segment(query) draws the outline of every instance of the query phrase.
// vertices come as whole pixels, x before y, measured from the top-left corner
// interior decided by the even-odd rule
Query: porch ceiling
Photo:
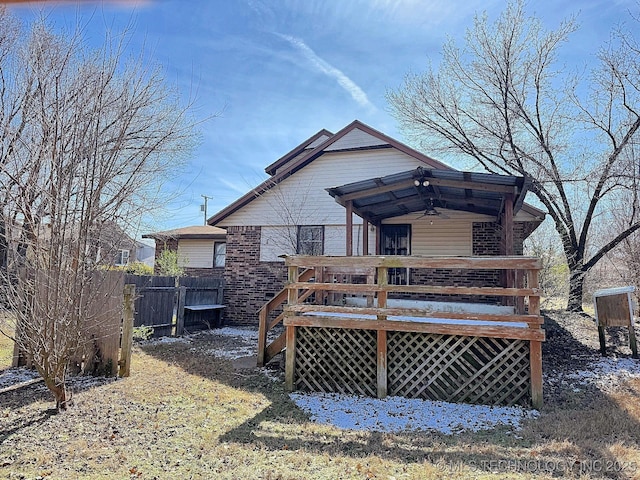
[[[528,179],[523,177],[460,171],[419,168],[383,177],[374,178],[326,189],[337,202],[344,206],[352,202],[353,211],[370,222],[377,223],[384,219],[427,210],[431,207],[438,209],[458,210],[494,216],[499,216],[503,211],[506,196],[512,195],[515,215],[522,205],[529,185]]]

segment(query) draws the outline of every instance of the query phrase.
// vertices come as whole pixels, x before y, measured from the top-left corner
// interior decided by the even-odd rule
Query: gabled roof
[[[358,129],[374,137],[380,141],[376,148],[394,148],[424,163],[427,167],[445,170],[455,170],[447,165],[423,154],[359,121],[355,120],[351,123],[307,153],[292,161],[290,161],[308,145],[314,142],[308,142],[315,137],[320,138],[322,132],[329,132],[322,130],[267,168],[267,172],[277,172],[252,190],[231,204],[208,219],[208,223],[213,226],[249,203],[326,152],[327,149],[351,132]],[[332,149],[330,152],[355,150],[347,148],[340,150]]]
[[[226,230],[221,228],[215,227],[208,225],[200,225],[196,226],[191,226],[159,232],[144,234],[141,238],[152,238],[156,240],[179,239],[219,239],[226,236]]]
[[[275,175],[278,169],[305,151],[314,148],[313,144],[324,137],[331,138],[334,134],[325,129],[322,129],[314,135],[297,146],[292,150],[265,168],[265,172],[270,175]]]

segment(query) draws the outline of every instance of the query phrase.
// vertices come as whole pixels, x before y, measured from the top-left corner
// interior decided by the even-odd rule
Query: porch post
[[[514,242],[513,229],[514,225],[513,218],[513,194],[506,194],[505,196],[504,217],[503,226],[505,246],[505,255],[510,256],[514,255]]]
[[[376,230],[375,233],[375,255],[381,255],[381,223],[379,223],[375,225]]]
[[[352,201],[347,201],[346,204],[346,256],[353,256],[353,206]]]
[[[365,219],[363,217],[363,249],[362,251],[364,256],[370,255],[369,254],[369,236],[368,232],[369,228],[369,222]]]
[[[514,255],[513,217],[513,194],[506,194],[504,200],[503,228],[504,248],[504,252],[506,256],[510,256]],[[506,287],[511,288],[515,287],[515,270],[508,270],[505,272],[506,276]],[[516,299],[510,296],[507,300],[506,304],[518,307]]]

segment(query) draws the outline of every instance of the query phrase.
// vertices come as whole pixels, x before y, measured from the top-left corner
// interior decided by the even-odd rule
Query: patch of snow
[[[454,325],[483,326],[494,326],[522,328],[528,328],[528,324],[524,322],[511,322],[489,321],[482,320],[460,319],[439,318],[425,317],[397,316],[388,316],[386,320],[393,321],[398,321],[441,324]],[[335,317],[370,320],[374,320],[378,317],[376,315],[352,313],[328,312],[317,311],[315,312],[306,312],[302,315],[314,316]]]
[[[18,368],[10,368],[0,372],[0,389],[6,388],[14,385],[38,378],[40,377],[37,371],[25,368],[20,367]]]
[[[518,431],[521,427],[520,422],[525,419],[538,417],[538,412],[517,407],[495,407],[479,405],[457,404],[438,401],[432,401],[399,397],[390,397],[379,399],[338,394],[316,393],[309,394],[293,393],[289,395],[297,406],[310,415],[312,421],[331,425],[344,429],[364,430],[384,432],[423,431],[435,431],[447,434],[452,434],[464,431],[473,431],[488,430],[500,425],[506,425]]]
[[[253,341],[257,341],[258,337],[258,331],[252,328],[242,328],[225,327],[209,331],[210,335],[215,335],[237,337],[243,338],[247,340]]]
[[[23,367],[17,368],[10,368],[0,372],[0,389],[2,389],[20,384],[32,380],[41,378],[37,371]],[[74,390],[84,390],[96,386],[100,386],[115,380],[115,377],[107,378],[102,376],[80,375],[75,376],[67,376],[66,385]]]
[[[640,363],[639,359],[609,357],[611,358],[601,358],[595,361],[590,370],[581,370],[571,373],[566,374],[564,378],[575,384],[582,385],[593,385],[602,390],[608,391],[633,378],[640,378]]]
[[[284,381],[284,376],[282,371],[278,370],[274,370],[267,368],[262,368],[261,371],[268,379],[275,383]]]
[[[174,337],[164,336],[166,337],[161,337],[157,339],[150,341],[151,344],[162,344],[183,343],[191,341],[186,337]]]
[[[254,355],[256,354],[256,345],[236,345],[238,346],[215,348],[206,350],[206,354],[214,356],[219,358],[236,359]]]
[[[402,299],[387,299],[387,308],[413,308],[436,312],[452,312],[465,313],[488,314],[496,314],[509,315],[514,314],[515,309],[511,306],[503,306],[487,304],[464,302],[445,302]],[[344,300],[347,306],[367,307],[367,299],[363,297],[348,297]],[[374,306],[377,307],[377,298],[373,298]]]

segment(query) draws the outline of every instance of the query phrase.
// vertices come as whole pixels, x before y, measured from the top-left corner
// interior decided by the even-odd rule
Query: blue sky
[[[167,82],[177,85],[185,101],[194,97],[197,117],[217,116],[201,125],[202,141],[191,157],[189,167],[166,188],[179,196],[168,204],[163,214],[144,227],[145,232],[203,223],[200,194],[210,196],[208,215],[215,213],[265,178],[264,167],[322,128],[336,132],[356,118],[399,140],[404,139],[389,111],[384,93],[401,85],[405,73],[422,71],[428,60],[437,61],[441,46],[448,36],[462,39],[465,29],[472,25],[474,14],[485,10],[492,19],[503,9],[506,1],[452,0],[421,1],[417,0],[168,0],[110,1],[98,2],[29,3],[10,7],[27,21],[43,9],[59,27],[79,21],[85,25],[89,41],[100,42],[106,28],[118,29],[132,23],[131,53],[146,49],[149,56],[165,67]],[[537,14],[552,29],[564,18],[575,13],[581,27],[564,50],[563,60],[573,69],[594,62],[597,49],[606,41],[613,26],[630,20],[629,11],[638,12],[636,0],[611,0],[571,1],[547,0],[529,3],[528,10]]]

